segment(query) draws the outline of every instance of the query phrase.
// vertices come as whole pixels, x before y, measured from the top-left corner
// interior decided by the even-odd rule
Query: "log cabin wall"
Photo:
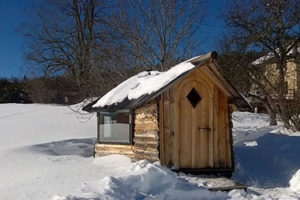
[[[160,120],[160,144],[161,148],[160,153],[160,157],[161,163],[169,167],[182,168],[201,168],[226,169],[233,169],[232,139],[230,123],[231,119],[231,115],[228,104],[229,96],[219,83],[216,82],[205,66],[193,72],[166,91],[161,96],[159,104]],[[205,117],[210,121],[205,123],[211,127],[198,127],[199,131],[193,129],[185,131],[187,133],[178,133],[184,131],[179,127],[182,122],[178,119],[182,120],[179,115],[181,108],[177,107],[183,102],[176,100],[176,99],[185,97],[185,93],[179,98],[177,92],[186,85],[193,81],[198,82],[196,85],[206,85],[208,92],[201,94],[209,96],[201,98],[206,99],[206,105],[201,114],[196,114],[197,118]],[[185,142],[185,146],[191,146],[192,149],[188,150],[180,147],[182,144],[182,140],[185,140],[185,134],[190,134],[191,140],[190,142]],[[183,158],[191,164],[185,164],[180,157],[189,156],[191,155],[181,155],[183,151],[192,153],[194,158]],[[183,122],[188,124],[189,122],[193,127],[194,122],[190,123],[189,121],[193,121],[194,117]],[[183,113],[188,116],[188,112],[196,112],[189,108],[191,110]],[[182,107],[187,107],[188,104]],[[208,128],[205,130],[201,129]]]
[[[133,147],[132,145],[128,145],[120,144],[121,145],[113,144],[102,144],[96,143],[95,145],[95,149],[94,156],[105,156],[115,154],[119,154],[127,156],[131,158],[131,159],[135,159],[134,150],[133,152]]]
[[[95,143],[95,156],[104,156],[114,154],[118,154],[125,155],[129,157],[134,161],[144,159],[154,162],[159,160],[159,138],[158,115],[158,104],[157,100],[154,100],[134,110],[134,126],[133,141],[133,145],[117,144],[103,144]]]
[[[154,100],[149,103],[139,108],[135,109],[134,114],[134,139],[133,137],[134,144],[134,148],[135,160],[146,159],[153,162],[159,160],[159,138],[158,115],[158,104],[156,100]]]

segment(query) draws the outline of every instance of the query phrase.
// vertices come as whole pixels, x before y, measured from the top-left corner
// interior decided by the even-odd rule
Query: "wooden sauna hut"
[[[123,154],[135,160],[146,159],[150,161],[159,161],[163,164],[173,169],[188,172],[205,172],[230,173],[234,170],[232,139],[231,130],[232,126],[231,117],[232,112],[237,109],[251,109],[251,107],[243,97],[224,76],[215,62],[217,56],[217,52],[211,52],[205,55],[198,56],[181,63],[164,72],[152,71],[144,71],[126,80],[102,97],[97,99],[82,109],[89,112],[97,112],[97,141],[95,145],[95,156],[100,156],[114,154]]]

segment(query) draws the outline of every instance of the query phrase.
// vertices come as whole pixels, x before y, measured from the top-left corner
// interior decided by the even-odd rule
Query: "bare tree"
[[[151,67],[159,66],[161,70],[165,70],[176,62],[190,56],[198,46],[197,32],[203,19],[205,7],[202,0],[177,1],[171,0],[154,0],[143,1],[139,0],[117,1],[93,0],[45,0],[40,6],[29,8],[31,18],[24,23],[21,30],[26,39],[25,57],[32,71],[38,72],[46,77],[57,76],[64,76],[71,83],[72,88],[67,89],[78,93],[78,101],[90,96],[100,96],[124,79],[136,72]]]
[[[39,70],[45,76],[67,75],[74,86],[73,90],[77,91],[81,97],[88,95],[89,89],[103,84],[96,84],[99,79],[100,69],[99,69],[101,61],[97,56],[101,50],[102,37],[101,20],[105,14],[107,7],[105,1],[95,0],[47,0],[42,4],[35,8],[30,8],[31,15],[32,19],[24,23],[21,30],[26,38],[27,44],[25,51],[25,58],[30,62],[30,66],[36,66],[35,70]]]
[[[136,66],[149,67],[158,66],[162,70],[166,70],[176,62],[190,56],[199,45],[199,38],[198,40],[197,35],[205,13],[205,1],[201,0],[188,0],[184,1],[176,0],[148,0],[144,1],[140,0],[129,0],[127,1],[120,1],[120,5],[114,9],[114,13],[107,24],[109,25],[115,38],[118,38],[118,41],[128,48],[128,52],[136,61]]]
[[[251,80],[259,86],[261,102],[266,101],[270,111],[275,111],[280,117],[286,128],[294,128],[298,129],[296,124],[291,120],[295,115],[288,111],[292,101],[287,98],[286,78],[287,72],[287,63],[291,61],[299,63],[299,53],[295,49],[300,41],[300,32],[299,28],[300,22],[300,11],[299,2],[295,0],[250,0],[244,0],[242,1],[234,1],[230,8],[226,14],[226,19],[227,23],[232,29],[233,33],[231,38],[236,44],[244,47],[246,51],[255,51],[263,55],[267,55],[262,60],[254,65],[249,65],[248,69],[251,74]],[[270,65],[274,66],[273,72],[277,78],[270,80],[270,74],[264,72],[271,70]],[[296,104],[297,98],[294,102]]]

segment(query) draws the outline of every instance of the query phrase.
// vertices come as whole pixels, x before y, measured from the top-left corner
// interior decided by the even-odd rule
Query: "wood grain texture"
[[[224,92],[225,88],[220,88],[221,83],[216,81],[214,75],[208,73],[208,68],[199,68],[178,82],[170,89],[163,93],[159,109],[163,120],[162,123],[161,137],[163,137],[163,142],[160,143],[163,156],[161,158],[163,163],[170,167],[181,168],[232,168],[232,157],[231,132],[230,119],[228,114],[232,108],[228,106],[228,93]],[[194,109],[191,105],[186,96],[193,87],[200,95],[202,99],[199,104]]]
[[[105,156],[113,154],[118,154],[125,155],[131,158],[134,158],[133,146],[131,145],[124,145],[106,144],[100,144],[96,143],[95,146],[95,156]]]
[[[143,106],[136,109],[135,112],[135,118],[134,123],[135,121],[134,131],[135,131],[133,140],[134,142],[134,150],[135,160],[146,159],[150,161],[159,161],[159,137],[158,108],[159,101],[155,100]]]
[[[197,69],[179,80],[171,87],[167,89],[156,99],[134,110],[134,130],[133,145],[96,145],[95,149],[96,155],[107,155],[115,153],[119,153],[130,157],[134,160],[147,159],[150,161],[155,161],[160,160],[163,165],[177,169],[210,169],[214,170],[223,169],[232,169],[234,165],[233,161],[232,134],[231,130],[232,126],[231,118],[231,114],[234,109],[234,104],[229,104],[231,97],[230,92],[226,91],[226,86],[222,86],[222,83],[216,79],[216,74],[210,72],[208,67],[204,66]],[[201,100],[194,108],[187,98],[188,93],[194,88],[201,97]]]

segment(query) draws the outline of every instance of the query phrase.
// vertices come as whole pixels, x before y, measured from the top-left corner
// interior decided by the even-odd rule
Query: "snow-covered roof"
[[[154,92],[155,92],[166,85],[179,76],[183,73],[190,70],[196,66],[188,62],[182,62],[169,70],[165,72],[153,71],[145,71],[141,72],[134,76],[126,80],[113,89],[105,95],[100,99],[92,106],[93,108],[98,107],[102,107],[114,104],[119,103],[128,98],[128,100],[137,99],[144,95],[149,95]]]
[[[261,64],[266,61],[274,57],[274,53],[272,52],[270,52],[264,56],[261,57],[257,59],[250,64],[254,65],[257,65]],[[287,55],[290,55],[294,53],[295,50],[296,49],[292,48]],[[300,53],[300,47],[298,47],[297,50],[298,53]],[[279,51],[279,49],[276,49],[277,54]]]
[[[122,102],[127,99],[130,100],[137,99],[145,95],[149,95],[159,90],[186,72],[191,70],[197,66],[189,62],[192,60],[198,60],[205,59],[210,57],[210,53],[204,55],[198,56],[183,62],[171,68],[167,71],[162,72],[156,71],[145,71],[141,72],[134,76],[126,80],[110,91],[97,101],[91,108],[98,108],[108,106]]]
[[[193,70],[193,69],[214,58],[218,56],[216,52],[210,52],[210,53],[192,58],[188,60],[174,66],[167,71],[162,72],[156,71],[145,71],[141,72],[134,76],[126,80],[114,88],[102,97],[93,102],[87,106],[82,109],[88,111],[103,110],[113,110],[125,108],[132,108],[144,103],[152,98],[158,94],[174,82],[179,78]],[[243,98],[235,89],[231,89],[236,96]],[[229,82],[222,77],[222,81],[227,83]],[[229,88],[233,88],[232,84],[227,84]]]

